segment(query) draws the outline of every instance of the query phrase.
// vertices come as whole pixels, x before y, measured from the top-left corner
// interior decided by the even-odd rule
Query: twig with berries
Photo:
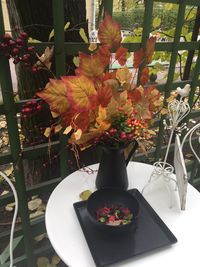
[[[48,48],[45,49],[45,53],[40,57],[36,51],[34,46],[30,46],[28,43],[28,37],[27,33],[23,32],[16,38],[17,39],[12,38],[10,34],[6,33],[6,34],[0,37],[0,53],[4,55],[9,59],[13,58],[13,63],[16,64],[21,63],[28,69],[33,73],[36,73],[43,69],[47,70],[51,75],[54,79],[56,77],[55,76],[50,69],[51,64],[50,61],[52,57],[53,53],[53,48],[50,49]]]

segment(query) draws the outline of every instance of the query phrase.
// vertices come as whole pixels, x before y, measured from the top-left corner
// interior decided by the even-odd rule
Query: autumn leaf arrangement
[[[150,127],[152,126],[154,114],[159,110],[162,104],[161,96],[158,90],[152,86],[146,86],[148,79],[148,66],[144,67],[144,63],[149,64],[152,60],[156,38],[152,37],[147,40],[146,48],[134,52],[134,62],[130,71],[126,65],[128,49],[123,47],[119,24],[113,20],[110,15],[106,13],[103,21],[100,23],[98,33],[99,45],[94,44],[90,44],[89,49],[90,54],[79,53],[79,65],[76,70],[74,76],[63,76],[59,79],[50,79],[48,83],[44,89],[37,93],[38,96],[48,103],[53,117],[58,118],[57,123],[48,128],[45,134],[49,136],[53,132],[62,130],[64,134],[69,136],[68,142],[74,146],[78,146],[81,150],[97,144],[118,148],[131,143],[135,140],[140,144],[144,140],[149,140],[153,133]],[[118,62],[120,67],[115,70],[108,69],[113,60]],[[140,69],[142,69],[140,76],[140,86],[136,86],[136,77]],[[142,64],[143,68],[139,68]]]
[[[49,80],[45,88],[37,93],[39,97],[48,103],[53,117],[57,118],[55,123],[45,130],[45,134],[48,138],[52,134],[60,131],[69,136],[69,143],[83,150],[88,147],[99,144],[109,146],[115,148],[119,148],[136,141],[140,144],[145,140],[149,140],[154,133],[150,128],[153,122],[154,114],[157,113],[162,105],[162,98],[158,90],[153,86],[147,86],[149,75],[149,70],[148,65],[152,60],[156,37],[151,37],[147,40],[146,47],[134,52],[133,61],[131,70],[127,68],[128,49],[123,47],[120,28],[119,24],[113,20],[109,14],[105,13],[104,20],[100,23],[98,33],[99,45],[94,44],[90,44],[87,55],[79,51],[79,56],[76,61],[78,65],[74,76],[63,76],[58,79],[54,78]],[[50,69],[50,60],[52,56],[53,50],[49,52],[50,56],[47,57],[49,64],[47,67],[45,59],[41,58],[36,54],[39,63],[33,64],[31,60],[35,54],[34,47],[27,47],[27,35],[23,32],[17,40],[12,39],[10,35],[5,35],[1,43],[1,50],[10,57],[14,58],[14,63],[23,62],[33,73],[44,67]],[[118,69],[112,70],[112,65],[114,59],[120,66]],[[140,77],[140,86],[136,85],[136,76]],[[45,56],[49,51],[45,51]]]

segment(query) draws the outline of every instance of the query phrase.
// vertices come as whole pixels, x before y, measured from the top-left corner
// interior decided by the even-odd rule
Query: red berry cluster
[[[96,144],[107,145],[116,147],[117,146],[125,145],[133,141],[134,139],[139,137],[143,135],[143,130],[146,126],[145,122],[141,121],[141,120],[136,118],[137,112],[132,113],[134,114],[129,115],[121,109],[118,108],[119,113],[117,117],[113,118],[112,125],[112,127],[108,130],[104,132],[98,137],[93,140],[93,144],[96,145]]]
[[[40,101],[37,101],[34,100],[26,102],[25,106],[24,104],[21,111],[23,118],[26,118],[36,114],[36,113],[41,111],[43,109]]]
[[[27,33],[23,32],[21,33],[20,33],[19,37],[15,39],[11,37],[11,35],[7,33],[4,36],[0,37],[0,52],[2,52],[8,59],[12,58],[13,59],[13,63],[16,64],[20,62],[26,67],[30,69],[33,73],[36,73],[39,69],[36,67],[34,65],[36,61],[35,50],[33,46],[29,46],[28,43],[28,37]]]

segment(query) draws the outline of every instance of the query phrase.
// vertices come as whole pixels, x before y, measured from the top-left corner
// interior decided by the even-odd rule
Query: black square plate
[[[86,205],[86,201],[74,203],[74,207],[81,226],[89,247],[94,260],[97,267],[101,267],[109,265],[135,256],[143,253],[175,243],[177,240],[176,238],[148,203],[139,192],[136,188],[129,191],[135,196],[139,202],[140,207],[140,211],[138,219],[138,225],[136,230],[132,232],[126,233],[117,233],[109,235],[108,233],[102,233],[97,226],[92,223],[88,217],[87,212]]]

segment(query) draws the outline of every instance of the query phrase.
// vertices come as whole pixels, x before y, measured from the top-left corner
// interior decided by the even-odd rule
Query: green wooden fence
[[[14,261],[16,266],[25,266],[32,267],[36,266],[35,260],[38,256],[47,254],[53,250],[50,243],[46,243],[43,247],[38,249],[34,247],[33,237],[45,232],[44,217],[41,217],[36,220],[30,220],[28,210],[27,199],[34,195],[52,191],[59,182],[67,175],[68,171],[67,159],[68,158],[66,146],[66,139],[61,135],[59,141],[52,142],[51,147],[52,153],[60,151],[61,155],[60,159],[61,177],[29,187],[25,186],[25,177],[23,165],[23,160],[35,159],[48,154],[48,144],[43,144],[21,149],[19,136],[18,123],[16,114],[20,111],[23,105],[27,100],[23,101],[14,102],[13,92],[9,62],[5,57],[0,55],[0,81],[3,98],[3,105],[0,105],[0,115],[5,115],[8,129],[10,145],[10,152],[0,155],[0,164],[13,163],[16,182],[16,187],[19,199],[19,212],[21,220],[21,225],[16,228],[15,237],[23,236],[23,242],[21,242],[21,254],[16,256]],[[180,42],[181,31],[187,5],[193,5],[200,8],[200,0],[149,0],[145,2],[145,7],[142,38],[142,43],[128,43],[123,45],[131,51],[134,51],[144,47],[150,32],[152,23],[153,6],[155,2],[171,3],[179,5],[175,33],[173,42],[156,43],[155,51],[166,51],[171,52],[171,57],[167,80],[165,84],[161,84],[156,87],[164,93],[165,97],[169,97],[170,91],[178,86],[182,87],[187,83],[191,84],[192,89],[189,96],[189,102],[191,106],[193,104],[196,86],[200,86],[199,74],[200,72],[200,43],[192,39],[190,42]],[[45,47],[55,45],[55,54],[56,76],[65,75],[65,55],[75,55],[79,51],[87,51],[88,44],[78,43],[64,43],[64,0],[52,0],[55,36],[54,43],[43,43],[33,44],[39,52],[44,51]],[[177,55],[179,50],[186,50],[191,52],[197,50],[198,54],[192,78],[177,82],[173,81],[176,64]],[[162,142],[163,136],[163,125],[162,120],[156,123],[159,125],[159,130],[156,147],[150,154],[157,160],[165,149]],[[14,201],[13,194],[8,194],[0,197],[0,208]],[[113,0],[103,0],[104,6],[107,11],[112,15]],[[2,12],[2,5],[0,5],[0,34],[4,35],[4,26]],[[9,231],[0,233],[0,244],[9,240]],[[195,162],[187,168],[193,170],[192,175],[194,176],[194,169],[198,169],[198,164]],[[196,111],[191,114],[192,119],[200,117],[200,112]],[[200,185],[200,179],[196,178],[190,181],[195,185]],[[9,265],[9,261],[1,266],[5,267]],[[138,155],[138,160],[142,159],[143,155]],[[200,14],[196,16],[200,21]],[[171,150],[174,149],[172,144]]]

